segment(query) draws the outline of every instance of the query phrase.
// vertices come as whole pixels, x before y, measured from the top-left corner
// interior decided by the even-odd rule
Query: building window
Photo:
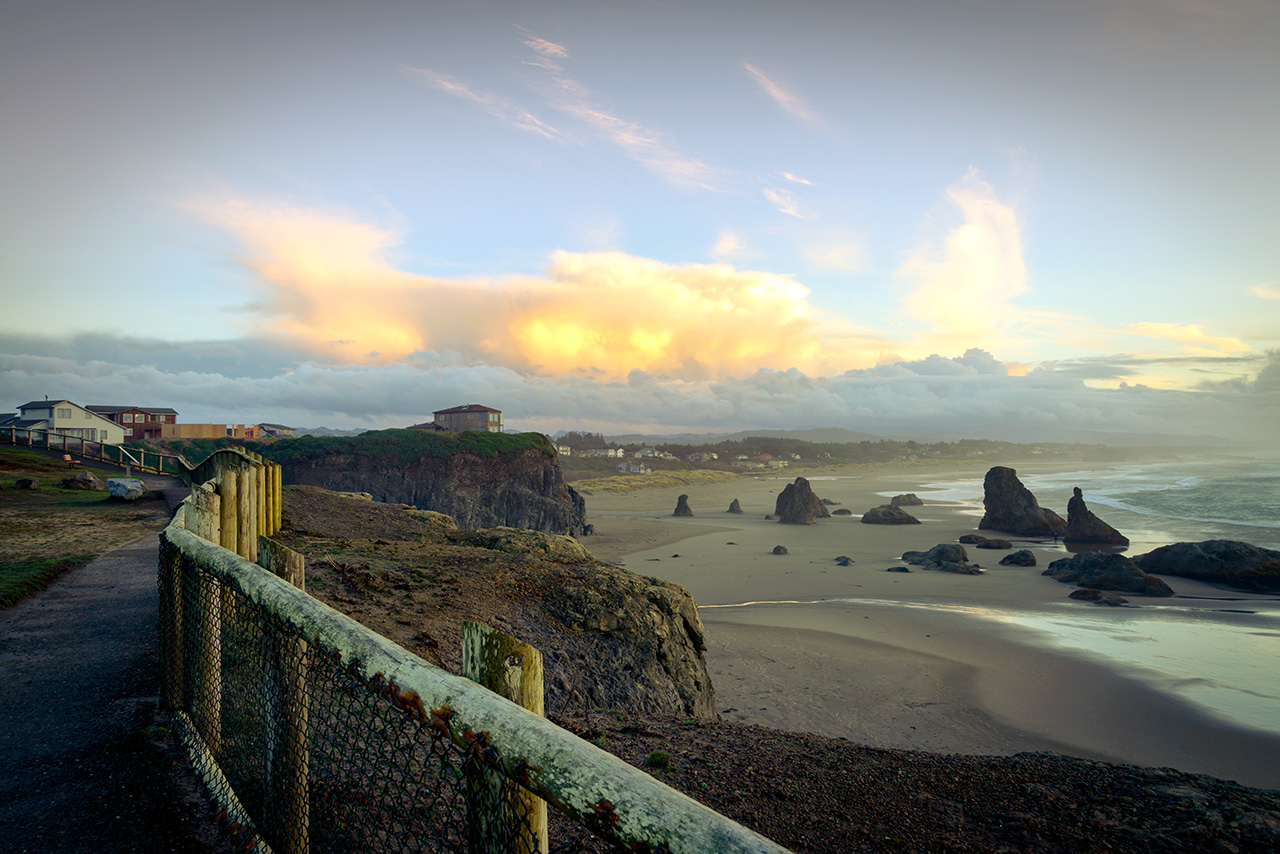
[[[128,437],[132,437],[133,435],[133,429],[131,428],[126,428],[124,431],[125,436]]]
[[[57,418],[70,418],[72,410],[69,408],[57,408]]]
[[[134,415],[131,413],[125,413],[121,415],[121,419],[123,423],[132,423],[134,420]]]

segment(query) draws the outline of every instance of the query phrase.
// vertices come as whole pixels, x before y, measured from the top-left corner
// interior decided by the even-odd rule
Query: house
[[[478,404],[467,404],[433,412],[434,421],[440,428],[450,432],[484,431],[493,432],[502,432],[503,428],[502,414],[500,410]]]
[[[572,456],[573,452],[571,446],[555,444],[556,452],[561,456]]]
[[[161,423],[161,437],[165,439],[213,439],[226,438],[229,434],[227,425],[216,423],[189,423],[177,424]]]
[[[652,473],[652,468],[643,463],[627,462],[623,462],[616,465],[616,470],[623,473],[648,474]]]
[[[91,410],[64,399],[54,400],[33,401],[19,407],[19,412],[2,422],[0,426],[42,431],[50,431],[92,442],[120,445],[129,438],[123,427]]]
[[[265,423],[260,423],[256,425],[258,438],[289,438],[296,437],[297,433],[296,428],[292,428],[281,424]]]
[[[163,434],[163,424],[176,424],[178,412],[170,408],[143,407],[134,405],[117,406],[113,405],[87,405],[85,408],[123,427],[126,440],[149,439],[161,439]]]

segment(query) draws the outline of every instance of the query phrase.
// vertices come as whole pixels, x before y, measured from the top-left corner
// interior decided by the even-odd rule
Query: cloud
[[[718,259],[727,259],[735,257],[743,253],[747,248],[740,235],[728,229],[721,229],[716,241],[711,250],[711,254]]]
[[[814,122],[814,115],[801,99],[778,84],[757,67],[744,62],[743,67],[757,84],[784,110],[802,121]]]
[[[807,219],[811,218],[801,209],[799,201],[789,192],[785,190],[772,188],[764,188],[761,194],[782,213],[801,219]]]
[[[1187,324],[1181,325],[1170,323],[1142,322],[1127,325],[1134,334],[1154,339],[1172,341],[1183,345],[1184,352],[1192,355],[1201,356],[1232,355],[1236,353],[1247,352],[1251,349],[1249,345],[1233,337],[1218,337],[1206,335],[1199,324]]]
[[[851,273],[862,272],[866,267],[866,247],[863,240],[841,229],[829,229],[807,234],[800,247],[808,262],[817,270]]]
[[[1248,290],[1253,295],[1263,299],[1280,300],[1280,289],[1266,283],[1254,286]]]
[[[263,291],[254,334],[276,337],[306,348],[313,358],[352,363],[395,362],[417,351],[452,352],[467,360],[542,375],[574,374],[615,379],[637,369],[672,377],[703,378],[749,373],[763,367],[825,373],[873,363],[886,344],[854,325],[823,314],[808,304],[808,289],[790,277],[723,264],[670,264],[617,252],[554,253],[544,274],[464,281],[439,278],[397,269],[388,256],[403,238],[395,229],[364,222],[350,214],[234,199],[193,201],[189,209],[237,238],[241,248],[234,256]]]
[[[781,176],[790,181],[808,186],[813,186],[813,182],[809,180],[799,177],[789,172],[781,172]]]
[[[511,429],[553,431],[570,427],[616,433],[638,431],[662,433],[839,426],[887,436],[1002,438],[1020,441],[1097,441],[1106,433],[1218,434],[1241,440],[1271,441],[1280,382],[1280,351],[1275,351],[1247,395],[1237,389],[1191,392],[1139,388],[1091,389],[1077,375],[1047,367],[1017,378],[987,352],[973,348],[957,359],[934,356],[821,377],[797,370],[761,370],[738,377],[695,379],[664,376],[639,370],[611,379],[535,375],[500,365],[473,364],[457,353],[419,352],[395,364],[320,364],[308,361],[306,350],[273,349],[276,366],[264,373],[243,373],[211,348],[199,368],[174,366],[153,351],[170,343],[137,341],[106,346],[117,358],[93,359],[48,353],[68,352],[66,340],[37,341],[0,335],[0,385],[11,398],[9,406],[47,394],[86,403],[140,402],[177,408],[183,422],[235,423],[269,421],[307,427],[374,428],[410,425],[427,419],[433,409],[470,400],[501,408]],[[252,348],[252,342],[230,342],[227,351]],[[33,344],[47,355],[28,353]]]
[[[524,44],[543,56],[553,59],[563,59],[569,56],[567,49],[560,45],[527,33],[528,37],[524,40]]]
[[[998,342],[1008,346],[1007,331],[1028,316],[1011,301],[1029,291],[1019,220],[1014,207],[999,200],[993,188],[972,168],[966,176],[946,190],[946,200],[961,213],[963,221],[946,232],[941,245],[922,246],[896,273],[915,284],[903,303],[910,317],[929,325],[923,340],[936,349],[953,350],[965,341],[990,346]]]
[[[475,90],[455,78],[426,69],[410,68],[427,80],[430,84],[444,92],[474,103],[496,118],[516,128],[536,134],[548,139],[559,141],[566,139],[566,135],[554,127],[544,122],[513,100],[488,92]]]

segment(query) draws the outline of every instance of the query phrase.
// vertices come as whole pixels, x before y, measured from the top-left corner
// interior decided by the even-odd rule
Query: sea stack
[[[985,513],[978,526],[980,530],[992,529],[1020,535],[1033,536],[1064,535],[1067,529],[1067,521],[1053,511],[1040,507],[1034,496],[1019,480],[1014,469],[1002,466],[994,466],[987,473],[984,480],[984,503]]]
[[[688,503],[688,494],[681,494],[678,498],[676,507],[672,515],[679,517],[690,517],[694,515]]]
[[[739,499],[734,498],[726,512],[733,514],[743,514],[744,512],[740,505]]]
[[[1128,546],[1130,540],[1102,520],[1087,508],[1080,487],[1075,487],[1073,496],[1068,503],[1067,529],[1062,541],[1067,544],[1086,544]]]
[[[830,514],[821,500],[816,497],[805,477],[797,477],[794,483],[787,485],[778,496],[774,513],[778,518],[778,523],[793,524],[815,524],[818,518],[829,518]]]

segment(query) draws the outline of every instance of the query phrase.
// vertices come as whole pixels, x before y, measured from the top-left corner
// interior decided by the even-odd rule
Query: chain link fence
[[[457,852],[464,854],[563,852],[786,852],[779,847],[566,731],[469,681],[434,667],[304,593],[300,563],[267,536],[259,537],[258,557],[272,572],[219,545],[217,490],[206,485],[193,491],[162,536],[159,572],[163,701],[192,763],[221,810],[220,819],[237,850],[291,854],[330,852]],[[553,807],[549,827],[539,798]]]

